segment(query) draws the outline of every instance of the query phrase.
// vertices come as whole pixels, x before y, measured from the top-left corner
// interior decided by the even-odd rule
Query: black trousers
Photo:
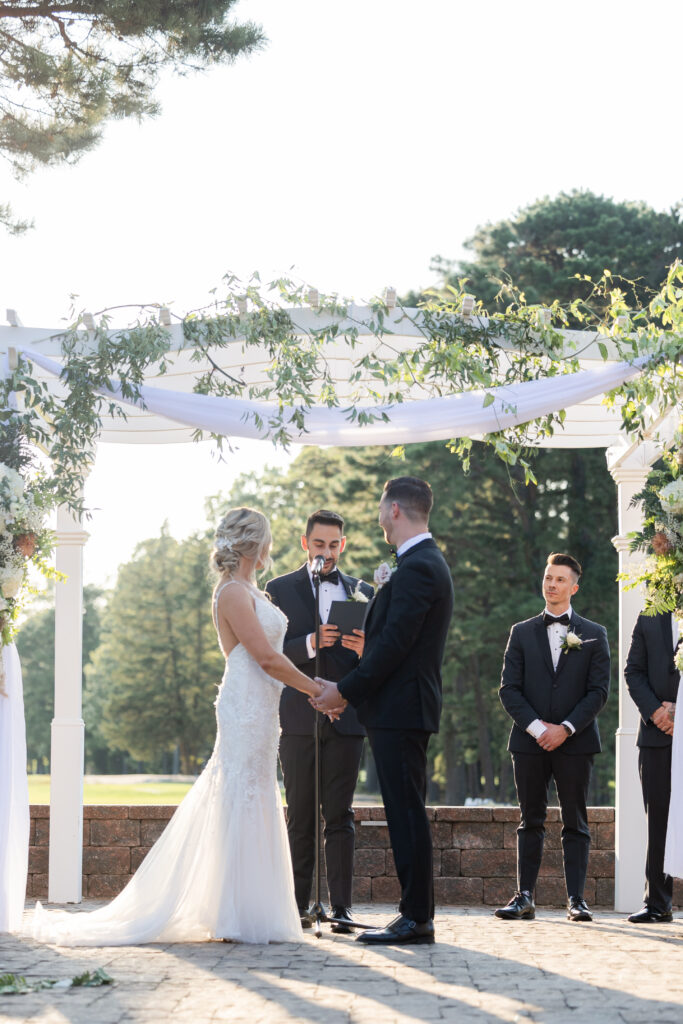
[[[320,721],[321,806],[324,825],[324,849],[330,905],[351,907],[352,896],[355,831],[352,804],[358,777],[364,737],[341,735],[335,731],[327,718]],[[313,735],[283,735],[280,739],[279,755],[283,773],[288,811],[287,827],[293,866],[296,902],[301,911],[310,905],[315,858],[315,741]]]
[[[434,917],[433,854],[431,830],[425,808],[427,784],[427,748],[430,734],[420,730],[368,729],[368,735],[374,757],[381,789],[396,869],[401,888],[400,913],[421,924]]]
[[[639,747],[639,770],[647,822],[646,882],[644,900],[647,906],[664,913],[670,912],[672,905],[673,879],[664,873],[664,860],[671,788],[672,745],[660,747]]]
[[[590,833],[588,828],[586,803],[592,769],[593,755],[565,754],[558,750],[534,754],[512,753],[514,774],[520,808],[520,824],[517,831],[517,869],[519,890],[534,892],[542,859],[550,779],[554,778],[561,810],[562,826],[561,836],[566,887],[568,896],[583,897],[590,845]]]

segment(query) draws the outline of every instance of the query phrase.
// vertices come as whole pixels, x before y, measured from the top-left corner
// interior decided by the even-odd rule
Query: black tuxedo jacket
[[[369,729],[408,729],[438,732],[442,700],[441,668],[447,633],[453,609],[453,584],[446,561],[434,541],[428,538],[408,550],[401,558],[389,582],[381,588],[373,601],[365,623],[366,639],[364,653],[357,667],[343,677],[339,684],[341,695],[358,709],[359,720]]]
[[[557,670],[554,670],[548,637],[542,614],[513,626],[505,653],[499,694],[503,706],[514,722],[509,738],[508,751],[519,753],[543,753],[542,749],[526,729],[537,718],[556,725],[568,720],[577,731],[559,747],[566,754],[593,754],[602,750],[596,717],[607,700],[610,681],[610,653],[604,627],[578,615],[573,609],[569,629],[586,641],[581,648],[560,653]]]
[[[315,630],[315,600],[307,565],[303,564],[298,570],[270,580],[265,588],[272,600],[288,617],[288,626],[284,640],[283,653],[303,672],[311,678],[315,676],[315,658],[309,658],[306,637]],[[280,704],[280,721],[282,733],[292,735],[311,735],[314,730],[315,712],[309,703],[306,695],[291,687],[284,687]],[[336,682],[358,664],[358,656],[338,643],[330,648],[320,648],[320,676]],[[353,708],[347,708],[333,727],[342,735],[366,735]],[[358,579],[340,572],[340,577],[348,596],[355,589]],[[361,581],[361,591],[371,599],[374,592],[369,584]]]
[[[636,744],[641,747],[663,747],[672,745],[672,737],[664,733],[649,719],[663,701],[676,701],[680,676],[674,664],[671,612],[652,616],[640,615],[635,626],[625,669],[625,679],[630,694],[638,708],[641,718]]]

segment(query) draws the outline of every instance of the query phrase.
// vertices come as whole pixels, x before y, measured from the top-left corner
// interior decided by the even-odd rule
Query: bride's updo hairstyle
[[[253,559],[260,568],[266,569],[271,565],[269,554],[271,543],[271,533],[268,520],[260,511],[247,507],[239,507],[230,510],[220,521],[216,530],[213,549],[210,558],[210,565],[220,575],[234,575],[242,557]]]

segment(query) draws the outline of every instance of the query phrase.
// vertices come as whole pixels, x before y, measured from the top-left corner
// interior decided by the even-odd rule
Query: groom
[[[397,547],[397,567],[377,593],[365,622],[365,649],[359,665],[335,684],[325,680],[323,694],[312,703],[321,711],[335,711],[349,703],[358,710],[358,717],[366,727],[377,769],[396,868],[401,888],[400,914],[386,928],[361,932],[356,941],[372,944],[434,943],[433,862],[431,832],[425,809],[427,781],[427,748],[430,735],[438,731],[441,708],[441,666],[453,605],[453,588],[450,571],[427,526],[434,498],[429,484],[415,477],[402,477],[386,482],[379,508],[379,522],[387,542]]]

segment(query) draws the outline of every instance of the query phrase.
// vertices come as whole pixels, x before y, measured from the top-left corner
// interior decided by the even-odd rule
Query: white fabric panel
[[[0,932],[15,932],[20,929],[24,907],[27,880],[30,821],[26,757],[26,743],[22,681],[19,657],[15,645],[11,643],[0,651],[4,667],[6,696],[0,694]]]
[[[624,362],[604,365],[597,369],[490,389],[495,401],[484,407],[485,391],[473,391],[442,398],[432,398],[390,406],[364,406],[357,409],[378,416],[386,413],[390,421],[378,420],[362,426],[349,420],[343,409],[314,406],[306,414],[306,432],[292,432],[291,442],[304,445],[358,446],[411,443],[477,436],[525,423],[551,412],[571,407],[607,392],[637,375],[646,360],[642,358],[632,364]],[[99,389],[102,395],[115,398],[122,404],[145,408],[157,416],[190,427],[229,437],[267,438],[269,431],[259,429],[254,419],[257,414],[266,424],[278,414],[275,403],[262,403],[167,390],[144,385],[140,390],[143,405],[122,398],[119,383],[113,382],[113,389]],[[57,375],[61,372],[60,364],[28,348],[25,355],[43,369]]]

